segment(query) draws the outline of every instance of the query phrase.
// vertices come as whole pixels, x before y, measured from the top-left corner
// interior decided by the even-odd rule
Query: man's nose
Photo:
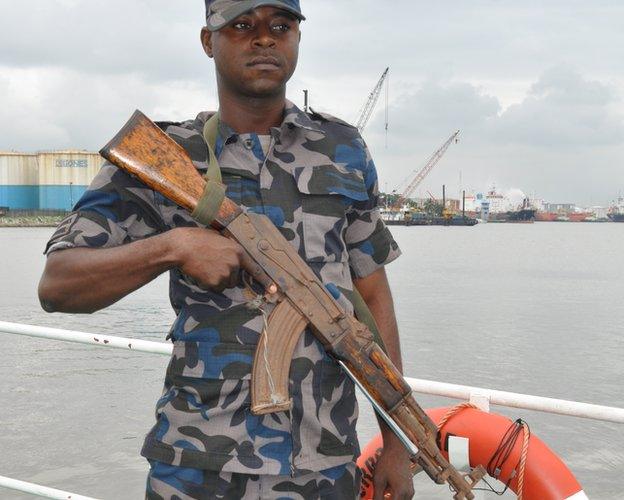
[[[270,26],[264,26],[262,25],[257,28],[257,35],[254,40],[254,45],[261,48],[271,47],[275,45],[275,39],[271,30]]]

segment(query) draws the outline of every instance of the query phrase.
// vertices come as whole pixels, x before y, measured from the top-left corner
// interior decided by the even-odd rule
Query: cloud
[[[548,69],[531,88],[526,99],[519,104],[509,107],[502,115],[492,135],[497,139],[511,143],[551,148],[556,147],[577,148],[621,144],[624,140],[624,117],[611,110],[617,101],[615,92],[606,85],[599,82],[585,79],[570,67],[563,66]]]
[[[397,97],[389,107],[392,131],[392,147],[402,151],[410,151],[415,143],[428,143],[433,139],[438,139],[458,129],[468,133],[474,130],[483,130],[489,121],[497,119],[501,106],[497,98],[484,93],[478,88],[466,82],[450,82],[428,81],[417,88],[404,95]],[[383,128],[383,115],[379,113],[371,127],[377,134],[377,141]]]
[[[460,82],[428,81],[395,100],[390,108],[391,124],[388,150],[384,147],[383,120],[378,114],[366,135],[378,165],[383,187],[386,182],[391,189],[407,187],[406,178],[414,177],[432,154],[455,129],[461,129],[461,143],[453,146],[423,183],[417,194],[426,197],[426,191],[439,191],[441,184],[447,184],[456,197],[461,187],[483,192],[495,183],[500,189],[516,188],[552,200],[575,200],[580,203],[595,203],[615,194],[619,186],[624,185],[624,171],[621,167],[624,142],[624,114],[617,111],[618,97],[612,88],[603,83],[587,79],[569,66],[556,66],[545,71],[530,87],[525,98],[519,103],[503,110],[497,98],[474,85]]]
[[[11,8],[5,7],[0,18],[0,64],[21,68],[60,68],[101,75],[139,73],[153,80],[163,81],[200,78],[202,65],[209,68],[199,42],[199,32],[203,24],[203,2],[190,2],[180,9],[179,3],[162,0],[150,0],[93,2],[88,0],[30,0],[11,3]]]
[[[456,128],[462,130],[460,143],[452,147],[422,186],[437,191],[443,182],[458,189],[460,172],[463,186],[484,189],[493,181],[502,189],[513,187],[561,200],[607,200],[624,187],[622,142],[624,33],[620,27],[624,4],[610,0],[556,0],[548,1],[480,0],[437,4],[421,0],[396,0],[389,6],[377,0],[318,0],[303,2],[308,21],[304,22],[300,66],[289,88],[289,97],[300,105],[303,89],[309,89],[313,108],[353,121],[385,66],[391,66],[390,133],[386,150],[383,129],[383,97],[365,133],[384,181],[391,187],[422,165]],[[0,18],[0,148],[29,150],[71,147],[96,149],[114,133],[136,107],[159,119],[184,119],[216,106],[216,89],[212,64],[205,58],[198,40],[204,14],[203,1],[173,2],[166,0],[25,0],[7,3]]]
[[[40,69],[25,69],[8,71],[0,67],[0,93],[3,97],[3,119],[0,123],[0,149],[16,149],[28,151],[47,149],[73,148],[97,150],[116,132],[135,109],[140,108],[154,119],[166,119],[181,120],[191,118],[203,109],[216,109],[216,94],[207,93],[205,88],[192,82],[153,83],[138,75],[113,75],[103,80],[74,70],[52,68]]]

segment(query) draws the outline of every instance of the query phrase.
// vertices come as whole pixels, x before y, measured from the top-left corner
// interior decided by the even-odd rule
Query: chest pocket
[[[344,239],[344,233],[346,229],[346,210],[356,201],[364,201],[369,198],[364,181],[362,172],[358,170],[351,170],[335,164],[316,166],[296,167],[292,170],[302,199],[302,217],[304,246],[306,259],[311,262],[343,262],[347,260],[346,245]]]

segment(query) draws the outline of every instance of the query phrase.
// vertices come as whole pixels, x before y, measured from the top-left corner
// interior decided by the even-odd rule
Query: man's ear
[[[212,33],[207,27],[203,27],[201,31],[201,35],[200,35],[202,46],[204,50],[208,57],[213,58],[212,41]]]

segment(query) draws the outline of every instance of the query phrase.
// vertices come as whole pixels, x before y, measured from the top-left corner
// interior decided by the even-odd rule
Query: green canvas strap
[[[203,130],[203,135],[209,151],[209,159],[206,177],[221,184],[222,180],[221,172],[215,152],[216,142],[218,134],[219,118],[219,114],[215,113],[205,124]]]
[[[207,226],[211,224],[217,216],[219,209],[225,198],[226,189],[222,182],[221,172],[215,152],[215,148],[218,131],[219,119],[218,113],[216,113],[204,124],[203,134],[208,150],[208,167],[205,175],[206,185],[203,193],[195,209],[191,214],[194,219]]]
[[[192,215],[195,219],[206,225],[210,225],[216,216],[225,196],[225,187],[222,183],[221,170],[215,152],[219,123],[219,114],[215,113],[204,125],[203,135],[208,148],[209,155],[208,168],[205,177],[207,182],[206,187],[196,209]],[[387,353],[386,348],[374,318],[371,312],[363,298],[355,287],[352,292],[347,292],[347,297],[352,302],[357,319],[365,324],[372,333],[377,344]]]
[[[217,216],[222,203],[225,198],[226,187],[208,178],[203,193],[199,200],[195,209],[191,214],[194,219],[207,226],[211,225],[214,220]]]
[[[356,318],[361,322],[365,324],[373,335],[375,341],[387,355],[387,350],[384,342],[382,338],[375,320],[369,308],[358,290],[354,287],[352,291],[345,291],[345,294],[352,304],[353,305]]]

